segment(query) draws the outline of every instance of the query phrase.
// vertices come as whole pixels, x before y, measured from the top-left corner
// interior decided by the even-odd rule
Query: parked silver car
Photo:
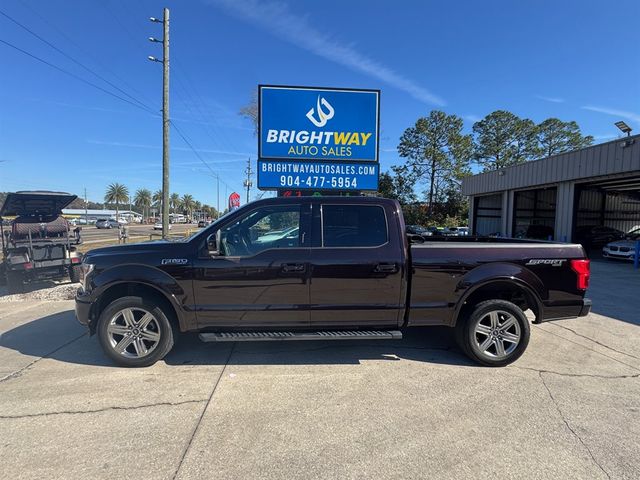
[[[602,251],[603,257],[608,258],[634,261],[635,257],[636,242],[640,239],[640,228],[637,228],[627,233],[624,239],[611,242],[604,246]]]

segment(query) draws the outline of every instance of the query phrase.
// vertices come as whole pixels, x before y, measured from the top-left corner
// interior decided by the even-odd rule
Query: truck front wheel
[[[467,318],[461,318],[456,326],[456,339],[459,346],[471,359],[485,366],[505,366],[517,360],[525,351],[530,337],[530,324],[523,311],[513,303],[502,300],[488,300],[478,304]]]
[[[128,367],[144,367],[152,365],[165,356],[172,349],[174,342],[174,337],[172,325],[163,309],[151,299],[130,296],[118,299],[109,304],[101,313],[97,330],[99,340],[104,351],[117,365]]]

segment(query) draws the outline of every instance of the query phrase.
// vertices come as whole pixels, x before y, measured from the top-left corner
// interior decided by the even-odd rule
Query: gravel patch
[[[61,301],[74,299],[76,291],[80,287],[80,283],[66,283],[32,290],[28,292],[10,295],[6,294],[6,287],[0,287],[0,302],[17,302],[29,300]]]

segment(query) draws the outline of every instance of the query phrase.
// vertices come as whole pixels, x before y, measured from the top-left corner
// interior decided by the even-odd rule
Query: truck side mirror
[[[220,255],[219,244],[220,246],[220,231],[216,231],[207,237],[207,249],[210,256],[216,256]]]

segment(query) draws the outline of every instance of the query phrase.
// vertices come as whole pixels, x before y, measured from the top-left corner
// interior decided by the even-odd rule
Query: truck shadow
[[[408,360],[437,364],[460,365],[475,365],[458,350],[453,339],[453,331],[445,327],[429,327],[407,331],[403,340],[357,341],[312,341],[266,342],[202,343],[195,334],[180,334],[173,350],[164,360],[169,365],[223,365],[228,362],[235,365],[321,365],[344,364],[351,365],[373,360],[390,361]],[[38,318],[3,332],[0,336],[0,346],[28,356],[50,358],[62,362],[73,364],[106,367],[114,366],[110,359],[104,355],[96,336],[89,337],[85,328],[76,322],[72,309]]]

